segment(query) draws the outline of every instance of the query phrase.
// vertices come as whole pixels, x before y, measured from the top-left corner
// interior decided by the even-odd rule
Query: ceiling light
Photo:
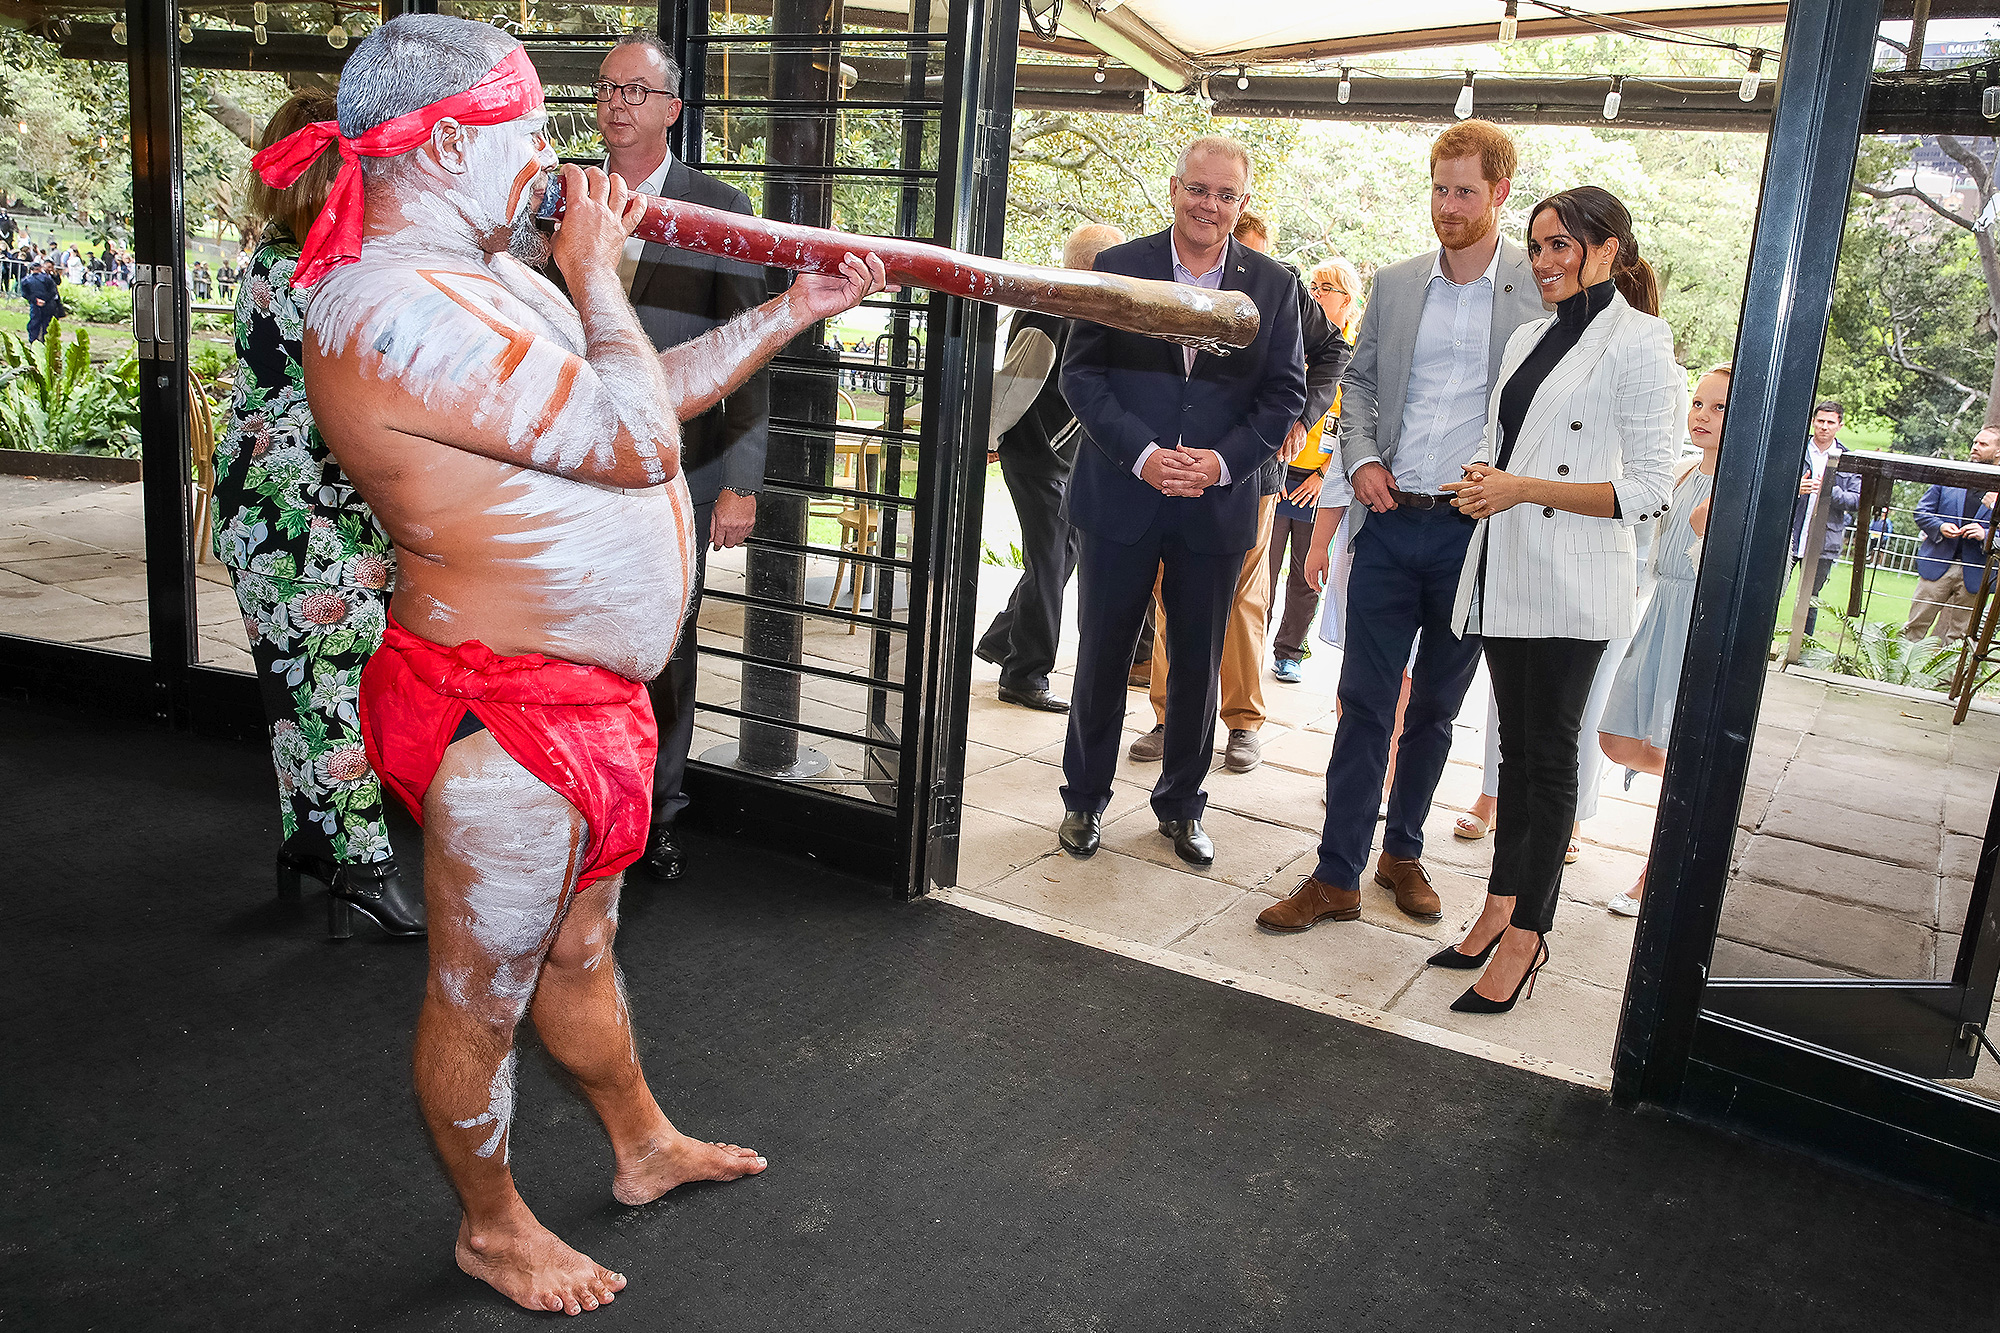
[[[1518,35],[1518,0],[1506,0],[1504,14],[1499,24],[1498,39],[1501,44],[1510,43],[1516,40]]]
[[[1094,82],[1101,84],[1106,81],[1106,57],[1100,56],[1096,64],[1094,74]]]
[[[349,35],[344,27],[336,23],[327,30],[326,39],[329,45],[335,49],[341,49],[347,45]]]
[[[1739,86],[1738,94],[1740,101],[1751,102],[1756,98],[1761,82],[1764,53],[1761,49],[1752,52],[1749,66]]]
[[[1622,103],[1622,90],[1623,76],[1613,78],[1611,90],[1607,94],[1603,107],[1603,118],[1607,120],[1617,119]]]
[[[111,35],[115,43],[121,45],[126,45],[128,41],[127,24],[121,20],[111,26]]]
[[[1467,69],[1464,82],[1455,103],[1454,114],[1458,119],[1463,120],[1471,116],[1473,108],[1475,72]]]
[[[1337,89],[1337,99],[1339,103],[1344,105],[1349,103],[1351,95],[1351,80],[1349,68],[1342,66],[1340,72],[1340,77]]]
[[[1239,65],[1236,85],[1239,91],[1246,91],[1249,87],[1249,81],[1247,73],[1247,67]]]

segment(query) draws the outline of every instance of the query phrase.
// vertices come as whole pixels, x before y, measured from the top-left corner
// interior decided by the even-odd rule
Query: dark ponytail
[[[1566,232],[1594,248],[1613,238],[1619,242],[1611,277],[1629,305],[1645,314],[1657,316],[1661,305],[1656,275],[1642,255],[1628,208],[1614,195],[1598,186],[1581,186],[1549,196],[1535,205],[1528,220],[1531,235],[1535,218],[1545,209],[1554,209]]]

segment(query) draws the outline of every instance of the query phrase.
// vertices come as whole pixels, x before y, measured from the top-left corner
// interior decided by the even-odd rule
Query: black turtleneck
[[[1509,379],[1502,393],[1499,406],[1500,448],[1493,465],[1499,470],[1506,471],[1522,423],[1537,391],[1562,358],[1577,345],[1588,326],[1610,303],[1616,292],[1615,283],[1609,279],[1581,290],[1557,304],[1555,320]]]

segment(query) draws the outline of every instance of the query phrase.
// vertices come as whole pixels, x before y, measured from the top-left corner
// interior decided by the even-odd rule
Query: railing
[[[1952,671],[1945,654],[1967,635],[1975,611],[1966,597],[1947,598],[1925,589],[1916,562],[1923,537],[1879,529],[1880,522],[1900,516],[1914,522],[1919,504],[1896,504],[1895,483],[1964,488],[1968,493],[1968,519],[1986,493],[2000,490],[2000,467],[1938,458],[1846,450],[1823,477],[1807,518],[1798,589],[1783,659],[1787,665],[1798,664],[1813,646],[1834,670],[1945,693],[1945,682],[1966,673]],[[1859,499],[1822,595],[1813,593],[1825,532],[1835,513],[1836,474],[1859,477]],[[1911,601],[1900,625],[1864,614],[1871,602],[1901,602],[1906,592]],[[1831,633],[1820,624],[1809,638],[1807,628],[1817,609],[1843,618]],[[1982,550],[1960,553],[1978,569],[1993,549],[1990,520]]]

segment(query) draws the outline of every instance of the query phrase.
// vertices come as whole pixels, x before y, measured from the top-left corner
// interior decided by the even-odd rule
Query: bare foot
[[[667,1125],[629,1153],[620,1153],[612,1194],[621,1204],[638,1205],[653,1201],[681,1184],[700,1180],[729,1181],[764,1172],[768,1162],[754,1150],[731,1144],[710,1143],[691,1138]]]
[[[611,1302],[628,1283],[625,1277],[605,1268],[568,1246],[529,1215],[524,1222],[511,1228],[487,1228],[475,1234],[468,1219],[462,1218],[456,1246],[456,1260],[465,1273],[486,1282],[525,1309],[576,1315]]]

